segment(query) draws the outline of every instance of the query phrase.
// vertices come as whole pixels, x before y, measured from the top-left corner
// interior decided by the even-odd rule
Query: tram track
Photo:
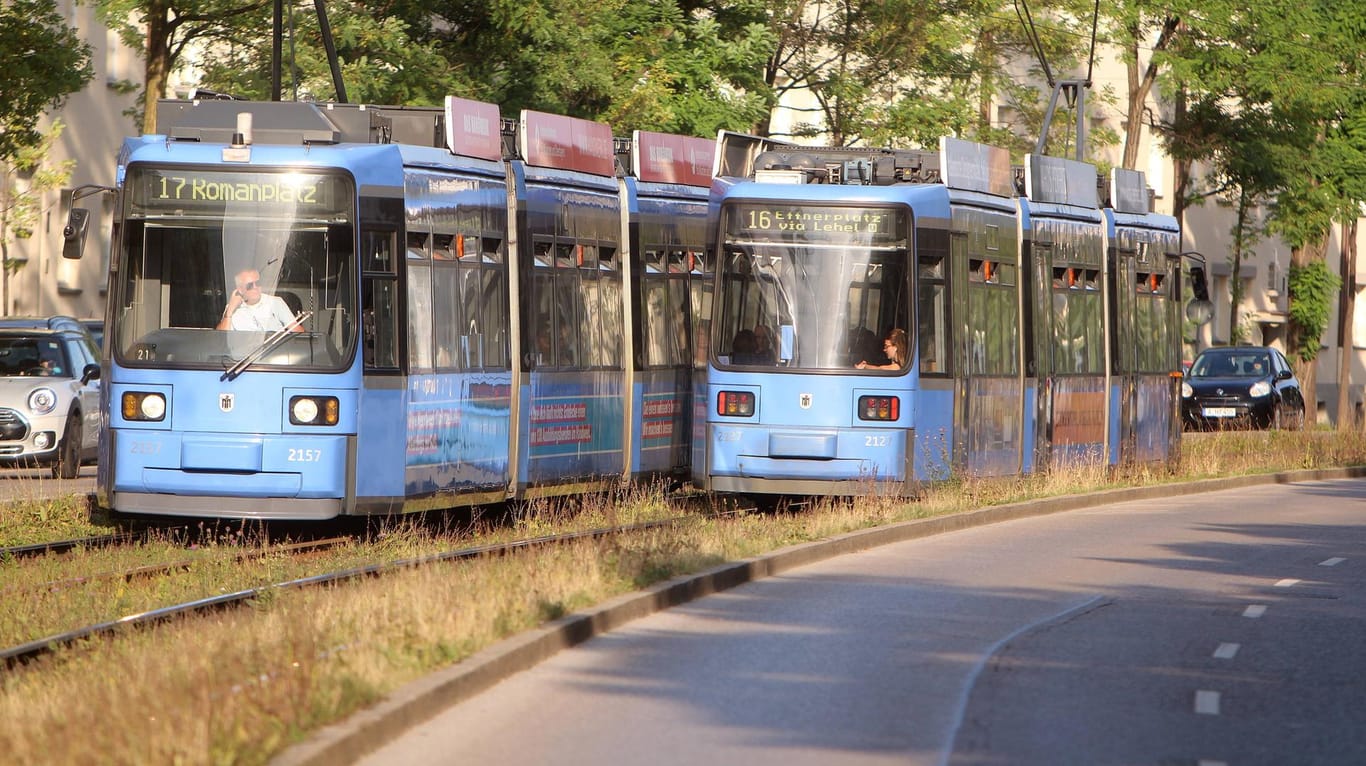
[[[0,650],[0,661],[6,671],[13,671],[42,658],[54,656],[84,641],[110,636],[120,630],[153,626],[249,605],[271,593],[327,586],[445,563],[509,555],[522,551],[669,527],[699,518],[697,513],[657,520],[530,537],[510,541],[458,548],[441,552],[368,564],[246,588],[137,612],[55,633]],[[109,573],[108,577],[130,577],[172,571],[179,566],[179,562],[146,566],[146,573],[129,571]],[[753,509],[732,508],[704,514],[713,518],[733,517]],[[339,544],[339,539],[300,543],[297,550],[302,553],[316,551],[319,543]],[[70,578],[71,585],[79,585],[82,578]]]

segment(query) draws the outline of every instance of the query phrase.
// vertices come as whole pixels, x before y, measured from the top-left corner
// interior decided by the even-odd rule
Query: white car
[[[0,465],[51,465],[54,477],[77,478],[82,463],[96,459],[100,419],[99,352],[87,331],[38,320],[46,326],[25,328],[10,320],[0,322]]]

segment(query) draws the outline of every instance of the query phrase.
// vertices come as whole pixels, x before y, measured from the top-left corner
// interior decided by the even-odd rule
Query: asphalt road
[[[843,556],[749,584],[644,618],[558,655],[429,720],[360,761],[365,764],[542,763],[621,764],[1162,764],[1366,764],[1366,713],[1360,683],[1366,667],[1366,480],[1262,486],[1117,505],[979,527]]]
[[[79,478],[66,480],[52,478],[51,468],[0,468],[0,502],[31,500],[43,500],[71,494],[86,495],[95,491],[96,465],[87,465],[82,467]]]

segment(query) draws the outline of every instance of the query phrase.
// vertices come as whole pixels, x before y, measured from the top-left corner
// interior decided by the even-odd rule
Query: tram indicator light
[[[717,414],[724,416],[753,417],[755,409],[755,395],[750,392],[721,391],[718,395],[717,406]]]
[[[872,421],[895,421],[899,419],[900,403],[898,396],[873,396],[869,395],[860,397],[858,401],[858,415],[861,420]]]

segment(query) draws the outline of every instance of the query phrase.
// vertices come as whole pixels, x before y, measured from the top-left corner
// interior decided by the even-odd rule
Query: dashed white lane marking
[[[1344,562],[1346,559],[1342,557],[1332,557],[1319,563],[1319,566],[1332,567]]]
[[[1240,644],[1236,643],[1221,643],[1213,653],[1213,658],[1226,659],[1233,659],[1240,649]]]
[[[1212,760],[1202,759],[1197,762],[1197,766],[1227,766],[1227,762]]]
[[[1207,715],[1219,715],[1220,709],[1220,693],[1216,691],[1204,690],[1198,690],[1195,694],[1194,712],[1198,714]]]
[[[1301,582],[1299,579],[1288,578],[1277,581],[1274,585],[1274,587],[1281,588],[1285,588],[1292,587]]]
[[[1264,605],[1250,605],[1243,611],[1243,616],[1249,618],[1259,618],[1264,615],[1268,607]]]

